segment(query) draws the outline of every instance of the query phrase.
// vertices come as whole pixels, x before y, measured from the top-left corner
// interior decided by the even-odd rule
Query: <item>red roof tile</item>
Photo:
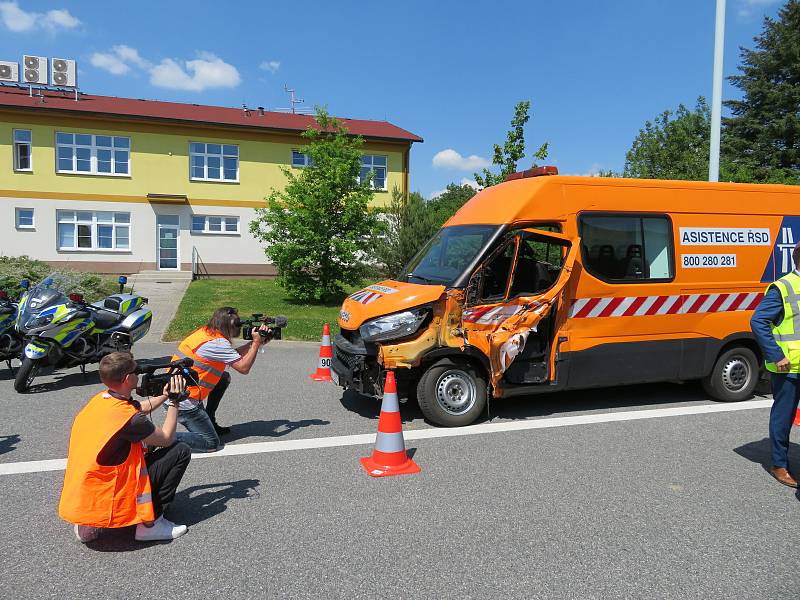
[[[30,97],[28,89],[0,87],[0,107],[16,107],[38,112],[54,112],[106,116],[121,118],[166,120],[175,122],[204,123],[226,126],[269,129],[275,131],[302,132],[315,122],[312,116],[296,114],[265,111],[262,116],[256,108],[252,108],[246,113],[242,108],[236,108],[81,94],[76,102],[73,95],[49,91],[45,92],[45,103],[38,96]],[[350,133],[374,139],[401,140],[412,142],[423,142],[422,138],[386,121],[377,121],[350,119],[341,119]]]

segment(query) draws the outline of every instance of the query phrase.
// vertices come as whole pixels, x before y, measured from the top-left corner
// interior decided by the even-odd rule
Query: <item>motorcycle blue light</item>
[[[122,285],[125,285],[127,282],[127,277],[125,276],[120,276],[118,279],[118,283]]]
[[[22,279],[19,284],[19,287],[26,290],[30,287],[30,281],[26,279]]]

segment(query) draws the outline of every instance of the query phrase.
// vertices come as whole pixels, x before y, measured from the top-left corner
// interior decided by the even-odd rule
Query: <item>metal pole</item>
[[[726,0],[716,0],[716,16],[712,98],[710,153],[709,166],[709,181],[715,182],[719,180],[720,137],[721,121],[721,107],[724,37]]]

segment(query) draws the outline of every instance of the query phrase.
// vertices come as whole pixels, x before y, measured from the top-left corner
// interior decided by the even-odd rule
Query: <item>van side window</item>
[[[521,240],[519,254],[509,297],[538,294],[546,290],[554,284],[562,268],[564,246],[548,241],[530,238]]]
[[[673,275],[672,258],[672,241],[670,221],[665,217],[635,216],[606,216],[593,215],[581,217],[581,249],[587,270],[595,276],[603,280],[631,281],[671,279]]]

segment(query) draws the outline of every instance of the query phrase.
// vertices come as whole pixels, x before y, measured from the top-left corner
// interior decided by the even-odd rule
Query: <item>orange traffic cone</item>
[[[385,383],[375,447],[372,456],[359,459],[362,465],[370,476],[377,477],[417,473],[421,471],[420,467],[407,455],[403,436],[395,376],[393,371],[388,371]]]
[[[793,424],[793,426],[798,427],[800,427],[800,409],[798,409],[796,413],[795,418]]]
[[[327,381],[333,381],[331,374],[332,348],[330,338],[330,331],[329,324],[325,323],[323,327],[323,332],[321,345],[319,355],[319,362],[315,373],[308,375],[313,380],[322,382]]]

